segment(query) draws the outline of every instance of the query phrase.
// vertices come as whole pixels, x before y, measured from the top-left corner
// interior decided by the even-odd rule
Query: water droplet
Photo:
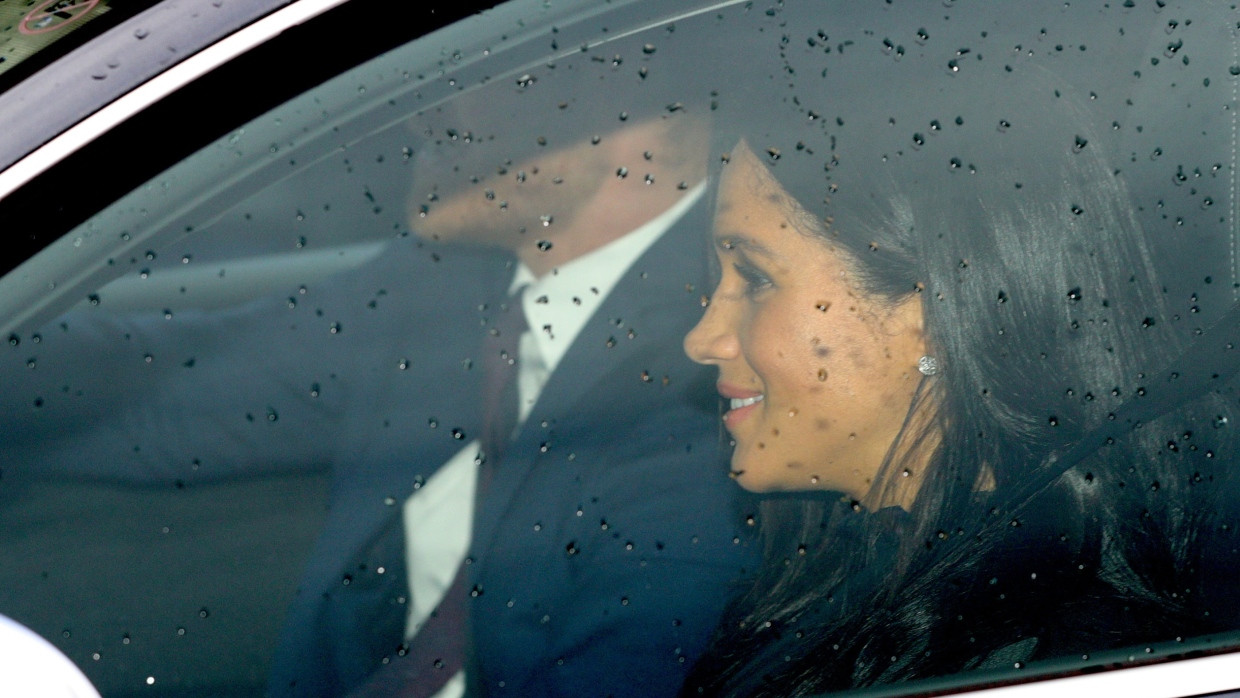
[[[149,35],[149,31],[145,28],[136,28],[133,33],[134,37],[140,40],[146,39]]]
[[[544,214],[539,217],[540,222],[543,227],[549,227],[553,222],[553,216],[548,214]],[[540,242],[540,250],[542,248]]]
[[[647,43],[643,45],[642,50],[643,54],[649,55],[656,52],[656,48],[652,43]]]
[[[1076,302],[1080,301],[1082,296],[1080,287],[1076,287],[1068,291],[1067,298],[1072,302]]]
[[[539,240],[537,243],[537,248],[541,251],[545,252],[553,248],[553,244],[551,241],[545,240]]]
[[[628,173],[628,169],[622,166],[616,170],[616,176],[621,179],[627,178]]]
[[[820,368],[817,373],[817,377],[818,381],[823,382],[827,381],[828,375],[828,371],[824,368]]]
[[[1074,139],[1074,143],[1072,149],[1074,153],[1078,153],[1082,151],[1088,144],[1088,140],[1080,135],[1076,135]]]

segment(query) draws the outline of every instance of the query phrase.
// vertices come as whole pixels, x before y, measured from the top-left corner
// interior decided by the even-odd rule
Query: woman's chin
[[[805,477],[800,477],[791,472],[779,473],[767,468],[739,463],[734,458],[729,474],[742,488],[755,493],[768,493],[807,491],[827,489],[816,483],[817,478]]]

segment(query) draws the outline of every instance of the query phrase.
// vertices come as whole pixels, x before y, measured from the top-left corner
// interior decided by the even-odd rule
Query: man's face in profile
[[[422,141],[413,154],[411,194],[407,206],[410,229],[424,239],[497,247],[515,253],[539,275],[638,227],[677,202],[687,187],[704,179],[708,136],[707,121],[682,110],[644,108],[646,114],[623,117],[593,101],[558,101],[551,90],[541,93],[480,89],[412,117],[410,126]],[[569,95],[578,93],[584,79],[578,74],[561,86]]]
[[[571,227],[581,204],[596,195],[608,178],[617,176],[607,148],[587,137],[574,141],[554,140],[537,132],[539,114],[514,116],[514,124],[496,133],[449,126],[429,127],[422,132],[429,137],[414,155],[412,193],[408,208],[411,227],[418,236],[441,241],[469,243],[511,249],[555,238],[561,230]],[[462,123],[470,122],[467,116],[458,119]]]

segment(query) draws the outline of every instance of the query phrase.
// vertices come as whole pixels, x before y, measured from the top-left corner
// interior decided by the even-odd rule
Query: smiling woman
[[[733,474],[744,487],[754,490],[822,489],[842,492],[865,501],[880,467],[901,429],[919,383],[917,360],[925,354],[920,299],[912,295],[893,304],[862,291],[843,254],[815,232],[811,218],[779,185],[743,140],[731,151],[731,161],[720,177],[714,235],[722,276],[704,317],[685,340],[686,351],[698,362],[719,366],[718,390],[732,408],[722,417],[736,444],[732,459]]]
[[[840,6],[830,25],[814,5],[789,4],[770,15],[780,31],[749,35],[769,62],[736,66],[756,88],[719,106],[715,114],[720,152],[714,229],[720,276],[704,316],[684,342],[690,357],[719,368],[719,391],[730,407],[722,418],[734,441],[732,474],[747,489],[800,491],[763,502],[766,560],[759,580],[725,620],[715,646],[691,676],[687,695],[802,695],[973,671],[994,671],[1234,628],[1234,586],[1217,562],[1240,499],[1227,466],[1237,454],[1230,435],[1201,425],[1228,421],[1233,408],[1215,391],[1202,390],[1134,419],[1131,404],[1187,369],[1159,273],[1123,174],[1098,127],[1116,118],[1091,104],[1097,96],[1075,83],[1074,61],[1019,49],[1030,41],[1029,21],[946,12],[938,5],[896,16],[877,4]],[[962,46],[946,60],[924,40],[910,51],[881,38],[880,29]]]

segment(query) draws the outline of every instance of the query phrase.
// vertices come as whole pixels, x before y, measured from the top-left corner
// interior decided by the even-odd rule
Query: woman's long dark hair
[[[922,476],[909,514],[827,496],[776,497],[762,504],[766,562],[754,588],[738,602],[686,686],[686,694],[800,695],[1101,650],[1214,631],[1222,621],[1203,594],[1200,559],[1216,499],[1232,495],[1222,482],[1232,451],[1221,430],[1202,430],[1227,418],[1229,408],[1213,393],[1102,441],[1069,463],[1060,459],[1096,435],[1178,357],[1186,340],[1173,325],[1146,239],[1132,208],[1123,174],[1108,159],[1088,94],[1026,52],[1010,52],[1026,30],[954,25],[934,24],[941,53],[911,42],[897,56],[886,35],[923,32],[915,12],[873,14],[856,3],[792,3],[757,23],[744,56],[778,56],[767,71],[748,64],[748,88],[719,98],[715,114],[721,155],[741,141],[760,157],[804,214],[804,228],[850,260],[868,293],[894,302],[920,294],[928,343],[941,368],[918,389],[908,422],[874,485],[878,500],[894,503],[906,469]]]

